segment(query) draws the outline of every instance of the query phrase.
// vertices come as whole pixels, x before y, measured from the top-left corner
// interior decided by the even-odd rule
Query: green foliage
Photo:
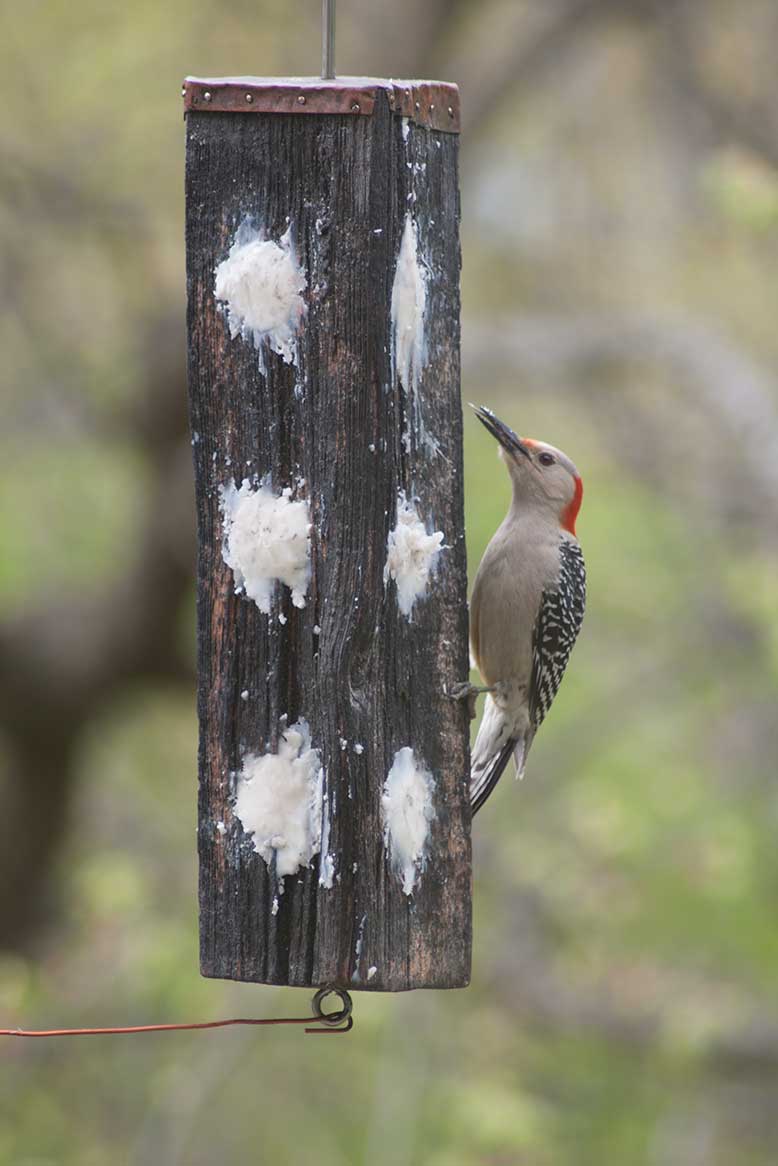
[[[131,447],[101,445],[82,437],[54,442],[33,440],[22,447],[8,439],[2,443],[2,472],[0,476],[0,511],[3,515],[2,533],[7,546],[13,546],[14,553],[0,558],[0,602],[6,612],[48,596],[67,597],[82,591],[97,595],[106,584],[115,585],[130,561],[145,497],[145,477],[142,452]]]
[[[704,188],[714,205],[723,216],[759,235],[770,233],[778,227],[778,172],[753,157],[739,151],[730,151],[714,159],[704,176]]]

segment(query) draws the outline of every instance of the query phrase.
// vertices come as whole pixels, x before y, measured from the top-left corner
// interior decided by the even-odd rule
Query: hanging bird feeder
[[[199,815],[201,969],[204,975],[265,983],[384,990],[465,986],[470,974],[471,902],[468,715],[465,706],[446,695],[468,672],[459,356],[458,90],[445,83],[334,77],[333,10],[325,0],[322,78],[187,78],[183,88],[187,130],[186,213],[190,399],[198,523]]]

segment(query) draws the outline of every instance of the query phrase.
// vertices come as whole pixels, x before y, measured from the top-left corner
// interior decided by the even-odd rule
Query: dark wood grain
[[[458,136],[410,124],[406,132],[380,92],[371,117],[191,112],[187,115],[187,255],[190,399],[199,533],[198,597],[201,971],[208,976],[303,986],[330,984],[381,990],[465,986],[470,974],[471,894],[468,721],[465,707],[446,698],[443,688],[468,674],[459,358]],[[284,717],[307,719],[325,767],[337,877],[331,890],[319,886],[319,862],[287,878],[276,915],[270,911],[278,887],[231,810],[243,752],[276,748]],[[223,561],[218,486],[232,478],[269,472],[278,487],[305,479],[295,493],[309,501],[312,519],[312,575],[303,610],[292,606],[288,590],[278,587],[270,617],[234,588],[232,573]],[[266,352],[267,375],[260,374],[256,350],[241,338],[232,340],[213,294],[214,268],[226,255],[236,228],[249,214],[275,239],[292,223],[296,249],[308,277],[307,312],[300,329],[298,369]],[[391,288],[405,215],[412,207],[429,276],[426,367],[419,385],[425,423],[441,446],[436,456],[419,443],[406,396],[392,376],[390,321]],[[409,744],[434,774],[436,794],[427,865],[411,897],[406,896],[384,853],[381,792],[396,751]],[[398,611],[394,584],[383,586],[387,543],[401,487],[447,537],[436,576],[409,623]]]

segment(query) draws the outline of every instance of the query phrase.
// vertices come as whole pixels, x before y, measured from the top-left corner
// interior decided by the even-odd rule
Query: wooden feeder
[[[445,694],[468,674],[459,346],[458,90],[450,84],[372,79],[187,78],[184,87],[187,134],[186,213],[190,404],[198,518],[199,818],[201,972],[207,976],[277,984],[387,990],[466,986],[470,975],[471,901],[468,717],[466,707]]]

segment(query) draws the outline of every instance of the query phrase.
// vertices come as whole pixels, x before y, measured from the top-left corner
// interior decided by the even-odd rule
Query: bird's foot
[[[446,691],[446,695],[453,700],[467,701],[468,716],[470,720],[475,719],[476,713],[475,706],[478,695],[482,693],[489,693],[495,690],[488,686],[476,686],[467,681],[457,683],[453,685]]]
[[[473,685],[468,681],[457,683],[451,686],[446,693],[451,699],[458,700],[463,700],[467,699],[471,696],[476,696],[482,693],[489,693],[494,691],[493,687]]]

